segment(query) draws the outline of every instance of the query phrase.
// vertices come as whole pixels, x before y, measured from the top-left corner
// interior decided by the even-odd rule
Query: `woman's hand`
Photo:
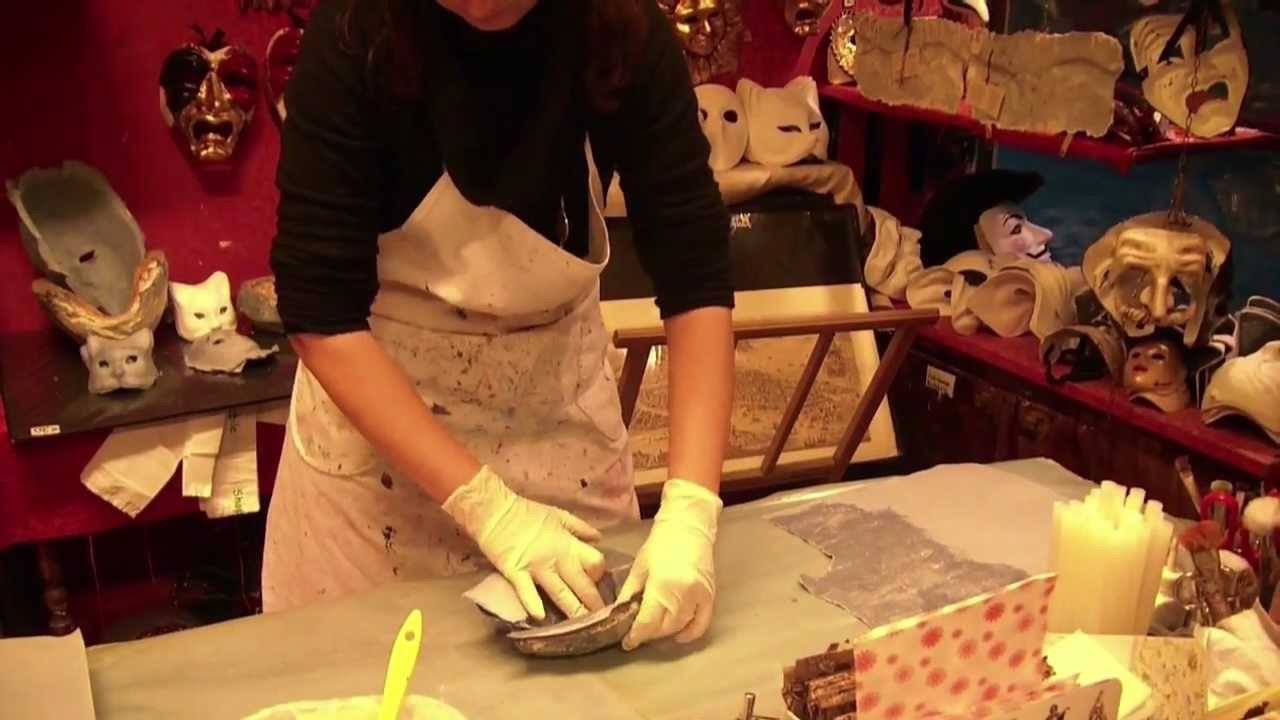
[[[442,506],[471,536],[498,571],[511,582],[527,612],[536,620],[545,620],[546,612],[536,587],[541,586],[566,616],[573,617],[602,608],[604,604],[596,585],[606,569],[603,555],[588,543],[600,540],[599,531],[569,512],[526,499],[516,494],[488,467],[482,467],[475,477],[450,495]]]
[[[648,641],[673,635],[678,643],[690,642],[701,637],[710,625],[716,588],[713,551],[719,514],[724,505],[721,499],[706,488],[684,480],[672,479],[664,486],[661,505],[649,537],[638,554],[630,574],[619,594],[619,601],[624,602],[641,593],[641,606],[635,622],[623,643],[623,649],[630,651]]]

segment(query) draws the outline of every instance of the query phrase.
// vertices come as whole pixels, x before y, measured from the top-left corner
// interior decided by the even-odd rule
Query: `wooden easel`
[[[934,324],[939,316],[937,310],[898,310],[894,309],[851,313],[781,321],[734,322],[734,341],[816,335],[817,339],[761,463],[761,484],[767,483],[775,475],[781,455],[812,389],[837,333],[876,330],[892,330],[893,336],[857,405],[837,447],[828,475],[829,481],[836,482],[842,479],[876,412],[903,363],[920,327]],[[649,357],[653,347],[666,344],[665,330],[661,324],[623,329],[614,332],[613,344],[626,353],[618,384],[624,422],[630,427]]]

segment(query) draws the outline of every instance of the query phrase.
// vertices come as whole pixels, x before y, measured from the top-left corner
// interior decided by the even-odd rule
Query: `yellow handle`
[[[379,712],[378,720],[396,720],[418,658],[422,637],[422,612],[415,608],[407,617],[400,629],[390,655]]]
[[[1274,687],[1236,698],[1209,712],[1206,716],[1207,720],[1240,720],[1246,712],[1265,702],[1270,703],[1270,710],[1280,709],[1280,687]]]

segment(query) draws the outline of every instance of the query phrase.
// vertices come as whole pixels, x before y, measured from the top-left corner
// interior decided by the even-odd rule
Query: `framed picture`
[[[736,378],[730,438],[724,469],[725,483],[761,478],[761,463],[817,339],[817,335],[741,340],[736,347]],[[798,466],[828,467],[857,404],[880,360],[872,332],[838,333],[780,457],[779,472]],[[670,435],[667,402],[667,347],[659,346],[651,351],[630,429],[637,486],[659,485],[667,479],[667,455]],[[735,322],[810,320],[869,309],[862,285],[841,285],[738,292]],[[885,459],[899,454],[887,400],[880,405],[854,457],[854,463]],[[610,301],[602,304],[606,325],[612,330],[652,326],[660,322],[651,299]],[[618,350],[611,358],[615,375],[621,371],[623,352]]]

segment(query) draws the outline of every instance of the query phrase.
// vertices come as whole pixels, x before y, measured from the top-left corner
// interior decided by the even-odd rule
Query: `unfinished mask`
[[[236,306],[250,321],[255,329],[269,332],[284,333],[283,323],[278,311],[278,300],[274,275],[249,280],[242,283],[236,299]]]
[[[236,325],[236,315],[231,301],[228,276],[223,272],[218,270],[200,284],[170,283],[170,291],[173,303],[175,325],[180,336],[186,341],[194,341],[218,329],[234,329]]]
[[[704,83],[716,77],[736,73],[744,28],[740,10],[740,0],[657,0],[659,7],[669,19],[682,46],[693,84]]]
[[[101,173],[82,163],[66,162],[61,167],[34,169],[7,183],[8,196],[18,213],[20,233],[24,248],[33,265],[54,284],[66,287],[88,306],[105,315],[114,315],[128,310],[134,298],[134,276],[143,260],[145,249],[144,236],[135,219]]]
[[[1083,267],[1086,280],[1108,312],[1121,323],[1127,337],[1144,337],[1162,327],[1183,329],[1185,343],[1189,346],[1197,344],[1211,305],[1216,281],[1230,251],[1230,241],[1216,228],[1199,217],[1187,216],[1188,226],[1172,224],[1166,212],[1156,212],[1135,217],[1112,228],[1085,252]]]
[[[233,329],[220,329],[212,332],[185,346],[183,350],[185,364],[191,369],[204,372],[238,374],[251,361],[266,359],[280,350],[276,344],[269,348],[262,348],[253,339],[239,334]]]
[[[1241,416],[1251,421],[1266,433],[1274,443],[1280,444],[1280,341],[1274,341],[1267,344],[1260,350],[1250,355],[1229,360],[1214,374],[1209,384],[1202,404],[1203,418],[1206,423],[1213,423],[1230,416]]]
[[[297,62],[304,30],[302,20],[296,15],[291,14],[294,23],[289,27],[278,30],[268,41],[265,57],[266,67],[265,77],[267,98],[278,119],[283,122],[288,114],[285,102],[285,89],[293,73]]]
[[[709,165],[716,172],[727,170],[739,164],[743,159],[748,141],[747,118],[743,102],[733,90],[722,85],[704,84],[695,87],[701,127],[710,145]]]
[[[123,389],[139,390],[150,388],[155,382],[159,374],[153,360],[154,342],[152,332],[147,329],[142,329],[124,338],[116,340],[90,336],[79,352],[89,374],[88,389],[92,394],[104,394]]]
[[[788,26],[795,35],[804,37],[816,34],[818,23],[831,0],[783,0],[784,17]]]
[[[794,79],[781,88],[766,88],[746,78],[740,79],[736,89],[747,112],[748,140],[745,154],[748,160],[765,166],[781,167],[812,159],[825,160],[828,152],[829,131],[819,111],[817,85],[811,77],[802,76]]]
[[[1052,261],[1049,245],[1053,237],[1053,232],[1029,221],[1026,212],[1016,205],[1000,204],[983,212],[980,216],[975,231],[980,247],[994,254],[1012,255],[1038,262],[1048,262]]]
[[[258,76],[255,60],[244,48],[227,45],[224,33],[220,30],[206,39],[201,32],[200,42],[186,44],[172,51],[165,59],[160,76],[160,106],[165,124],[181,137],[195,160],[202,163],[220,163],[231,158],[245,129],[252,119],[256,100]]]
[[[1114,85],[1124,69],[1123,49],[1117,40],[1103,33],[1071,33],[1055,35],[1023,30],[1009,35],[984,33],[986,43],[975,51],[967,70],[967,99],[977,120],[1006,129],[1043,133],[1084,133],[1093,137],[1105,136],[1114,121]]]
[[[1187,379],[1187,371],[1180,349],[1169,341],[1161,340],[1141,344],[1132,348],[1128,353],[1123,373],[1123,385],[1130,398],[1144,400],[1167,413],[1177,412],[1189,406],[1191,402]]]
[[[1161,60],[1161,54],[1179,22],[1181,16],[1161,14],[1142,18],[1133,25],[1130,35],[1130,48],[1136,69],[1147,74],[1142,85],[1144,96],[1169,122],[1199,137],[1211,137],[1223,134],[1235,126],[1248,87],[1249,63],[1238,20],[1228,4],[1223,3],[1229,32],[1197,57],[1195,51],[1195,28],[1191,27],[1181,36],[1170,57]]]

